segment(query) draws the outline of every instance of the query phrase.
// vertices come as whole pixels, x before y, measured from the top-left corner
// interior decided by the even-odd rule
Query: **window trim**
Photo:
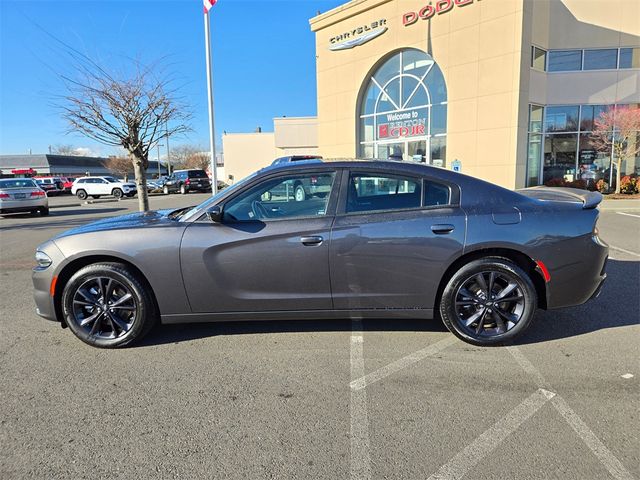
[[[296,220],[320,219],[335,216],[336,210],[337,198],[340,190],[342,171],[340,168],[327,168],[321,169],[317,168],[309,168],[275,172],[269,175],[259,177],[240,190],[225,198],[222,198],[220,202],[216,204],[221,207],[224,216],[225,207],[231,201],[253,188],[260,183],[272,180],[279,177],[289,177],[293,175],[322,174],[330,173],[334,174],[334,179],[329,197],[327,203],[327,207],[324,215],[304,216],[262,219],[240,220],[229,222],[223,222],[223,225],[234,225],[260,222],[266,223]],[[210,223],[206,217],[206,213],[204,210],[201,215],[194,219],[194,223],[203,221]]]
[[[412,172],[408,173],[382,170],[370,167],[362,167],[360,168],[349,168],[344,170],[340,190],[340,195],[338,199],[338,204],[335,215],[337,217],[356,216],[354,215],[385,214],[399,212],[426,211],[450,208],[456,208],[460,207],[460,190],[459,186],[438,178],[416,174]],[[394,209],[386,209],[351,212],[346,212],[349,182],[353,172],[384,176],[405,176],[420,183],[421,188],[420,203],[420,207],[413,207]],[[449,204],[424,206],[425,181],[430,181],[444,185],[449,189]]]

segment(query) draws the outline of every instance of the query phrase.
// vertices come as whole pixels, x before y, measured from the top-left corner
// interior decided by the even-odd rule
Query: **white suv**
[[[97,198],[104,195],[112,195],[118,199],[124,196],[134,196],[137,192],[135,183],[129,182],[125,182],[110,176],[82,177],[75,180],[71,189],[71,193],[75,195],[80,199],[83,200],[90,196]]]

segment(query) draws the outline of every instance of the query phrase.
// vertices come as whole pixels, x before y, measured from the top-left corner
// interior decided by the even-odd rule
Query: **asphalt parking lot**
[[[640,261],[640,205],[620,208],[611,200],[603,208],[599,225],[602,237],[612,246],[608,280],[600,297],[584,306],[553,312],[539,312],[531,328],[513,347],[480,348],[457,341],[439,321],[345,320],[316,322],[250,322],[158,327],[137,347],[113,351],[94,349],[76,340],[70,332],[35,316],[32,296],[31,271],[35,246],[57,233],[93,220],[137,210],[136,198],[121,201],[55,208],[48,217],[12,216],[0,219],[0,396],[0,478],[230,478],[577,479],[640,479],[639,407]],[[201,202],[207,194],[152,196],[151,208],[177,207]],[[50,200],[52,205],[75,202],[70,197]]]

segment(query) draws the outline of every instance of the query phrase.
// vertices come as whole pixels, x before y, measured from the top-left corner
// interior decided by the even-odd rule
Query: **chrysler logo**
[[[329,50],[334,51],[348,49],[361,45],[379,36],[387,31],[386,19],[372,22],[371,23],[333,37],[330,40]]]

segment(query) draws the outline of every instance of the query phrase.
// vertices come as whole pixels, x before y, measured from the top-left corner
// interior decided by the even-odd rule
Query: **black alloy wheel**
[[[77,191],[76,195],[78,199],[83,200],[85,200],[87,197],[88,196],[85,190],[77,190]]]
[[[142,338],[154,326],[156,315],[154,303],[145,285],[128,267],[115,263],[100,263],[86,266],[74,274],[65,286],[62,297],[63,312],[67,324],[72,332],[84,342],[94,346],[109,348],[124,346]]]
[[[123,192],[121,189],[117,188],[115,188],[114,190],[113,188],[112,195],[117,199],[121,199],[123,196]]]
[[[453,275],[444,290],[440,307],[440,313],[443,321],[449,330],[464,341],[477,345],[492,345],[499,344],[512,340],[528,327],[535,313],[537,302],[536,290],[530,278],[522,269],[506,258],[491,257],[476,260],[464,266]]]

